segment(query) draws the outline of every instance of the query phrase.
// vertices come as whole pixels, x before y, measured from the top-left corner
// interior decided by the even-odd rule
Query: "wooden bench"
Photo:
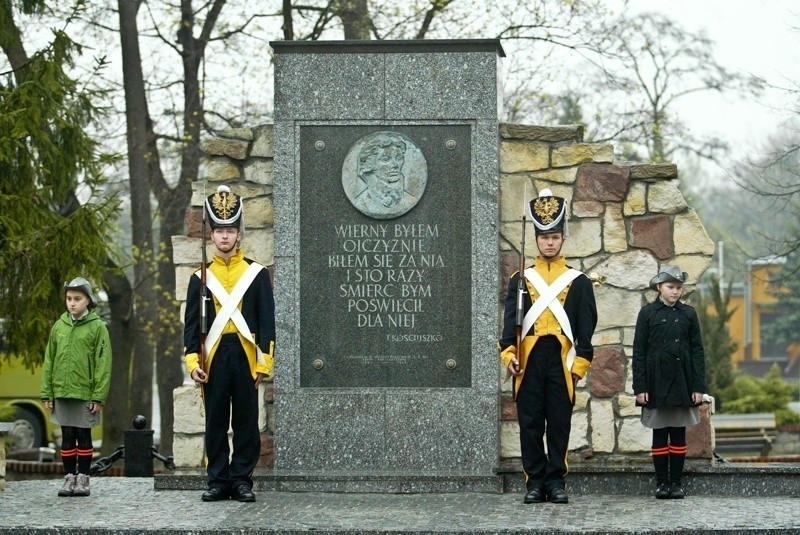
[[[715,432],[715,453],[737,453],[758,452],[761,457],[768,457],[773,441],[777,434],[774,413],[750,413],[746,414],[715,414],[710,418]]]

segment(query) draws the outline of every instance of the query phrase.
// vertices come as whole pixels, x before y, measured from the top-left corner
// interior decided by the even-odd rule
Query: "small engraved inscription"
[[[364,136],[351,147],[344,161],[342,171],[342,185],[346,195],[355,208],[367,216],[377,219],[390,219],[398,217],[410,211],[420,200],[427,184],[427,163],[421,151],[408,136],[396,132],[382,131]]]

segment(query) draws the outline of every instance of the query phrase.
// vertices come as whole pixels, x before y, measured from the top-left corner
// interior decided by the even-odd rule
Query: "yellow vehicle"
[[[32,370],[26,369],[22,359],[13,356],[8,359],[5,355],[0,358],[0,412],[8,412],[3,409],[10,408],[13,415],[11,419],[15,425],[9,437],[11,451],[51,446],[60,447],[60,426],[49,421],[50,416],[40,399],[40,388],[42,371],[40,366]],[[92,438],[96,443],[102,439],[102,419],[101,425],[92,429]]]

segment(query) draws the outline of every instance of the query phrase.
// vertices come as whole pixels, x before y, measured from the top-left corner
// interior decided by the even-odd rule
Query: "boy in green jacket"
[[[109,393],[111,364],[111,346],[107,328],[97,313],[93,310],[98,304],[88,281],[81,276],[64,285],[67,311],[55,323],[51,330],[45,352],[41,391],[41,398],[46,408],[52,412],[51,421],[61,425],[62,435],[61,455],[65,473],[65,480],[58,496],[90,496],[89,472],[93,453],[91,428],[100,424],[100,413]]]

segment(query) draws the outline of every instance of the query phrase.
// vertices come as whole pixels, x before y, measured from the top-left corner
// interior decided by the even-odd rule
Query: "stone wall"
[[[595,356],[589,375],[579,383],[569,447],[577,459],[601,458],[621,460],[650,456],[651,432],[640,424],[632,388],[631,352],[636,319],[639,309],[656,295],[646,285],[662,263],[677,264],[689,274],[688,293],[711,262],[714,246],[693,209],[689,208],[678,187],[675,164],[631,165],[614,162],[613,145],[584,143],[582,127],[568,126],[556,128],[506,124],[501,126],[500,195],[500,240],[503,293],[511,275],[518,269],[523,197],[533,198],[544,187],[569,200],[567,234],[563,250],[572,265],[596,279],[595,290],[599,318],[594,340]],[[519,458],[519,433],[509,379],[501,382],[502,401],[501,422],[501,459]],[[712,458],[709,408],[705,406],[703,424],[687,429],[691,457]],[[534,232],[530,224],[526,236],[526,258],[536,255]]]
[[[5,490],[6,480],[6,449],[4,433],[0,432],[0,491]]]
[[[579,385],[569,448],[575,460],[626,461],[649,458],[651,433],[641,425],[632,390],[631,349],[638,310],[656,295],[646,285],[662,263],[678,264],[689,273],[688,292],[710,264],[715,247],[694,210],[688,206],[677,185],[677,168],[674,164],[632,165],[615,162],[612,144],[583,143],[583,129],[578,126],[545,127],[505,124],[500,128],[500,253],[503,282],[498,291],[498,331],[500,324],[502,301],[510,275],[518,268],[523,198],[535,196],[544,187],[568,199],[567,237],[563,251],[572,265],[594,276],[599,318],[594,341],[595,359],[588,375]],[[268,125],[249,129],[229,130],[203,144],[207,155],[205,182],[197,184],[187,218],[188,236],[173,237],[177,275],[176,298],[184,300],[188,278],[200,261],[200,207],[205,194],[209,194],[222,182],[244,197],[246,232],[243,244],[248,255],[270,267],[274,265],[274,245],[272,193],[274,173],[273,128]],[[175,463],[183,467],[203,465],[203,414],[198,389],[188,383],[175,391]],[[510,386],[498,360],[498,373],[501,377],[500,457],[507,461],[519,458],[519,434]],[[710,407],[704,407],[702,424],[688,429],[689,457],[712,459],[712,432],[709,417]],[[265,400],[261,416],[263,466],[271,466],[273,422],[271,384],[262,391]],[[526,235],[528,260],[536,254],[533,228],[529,223]]]

